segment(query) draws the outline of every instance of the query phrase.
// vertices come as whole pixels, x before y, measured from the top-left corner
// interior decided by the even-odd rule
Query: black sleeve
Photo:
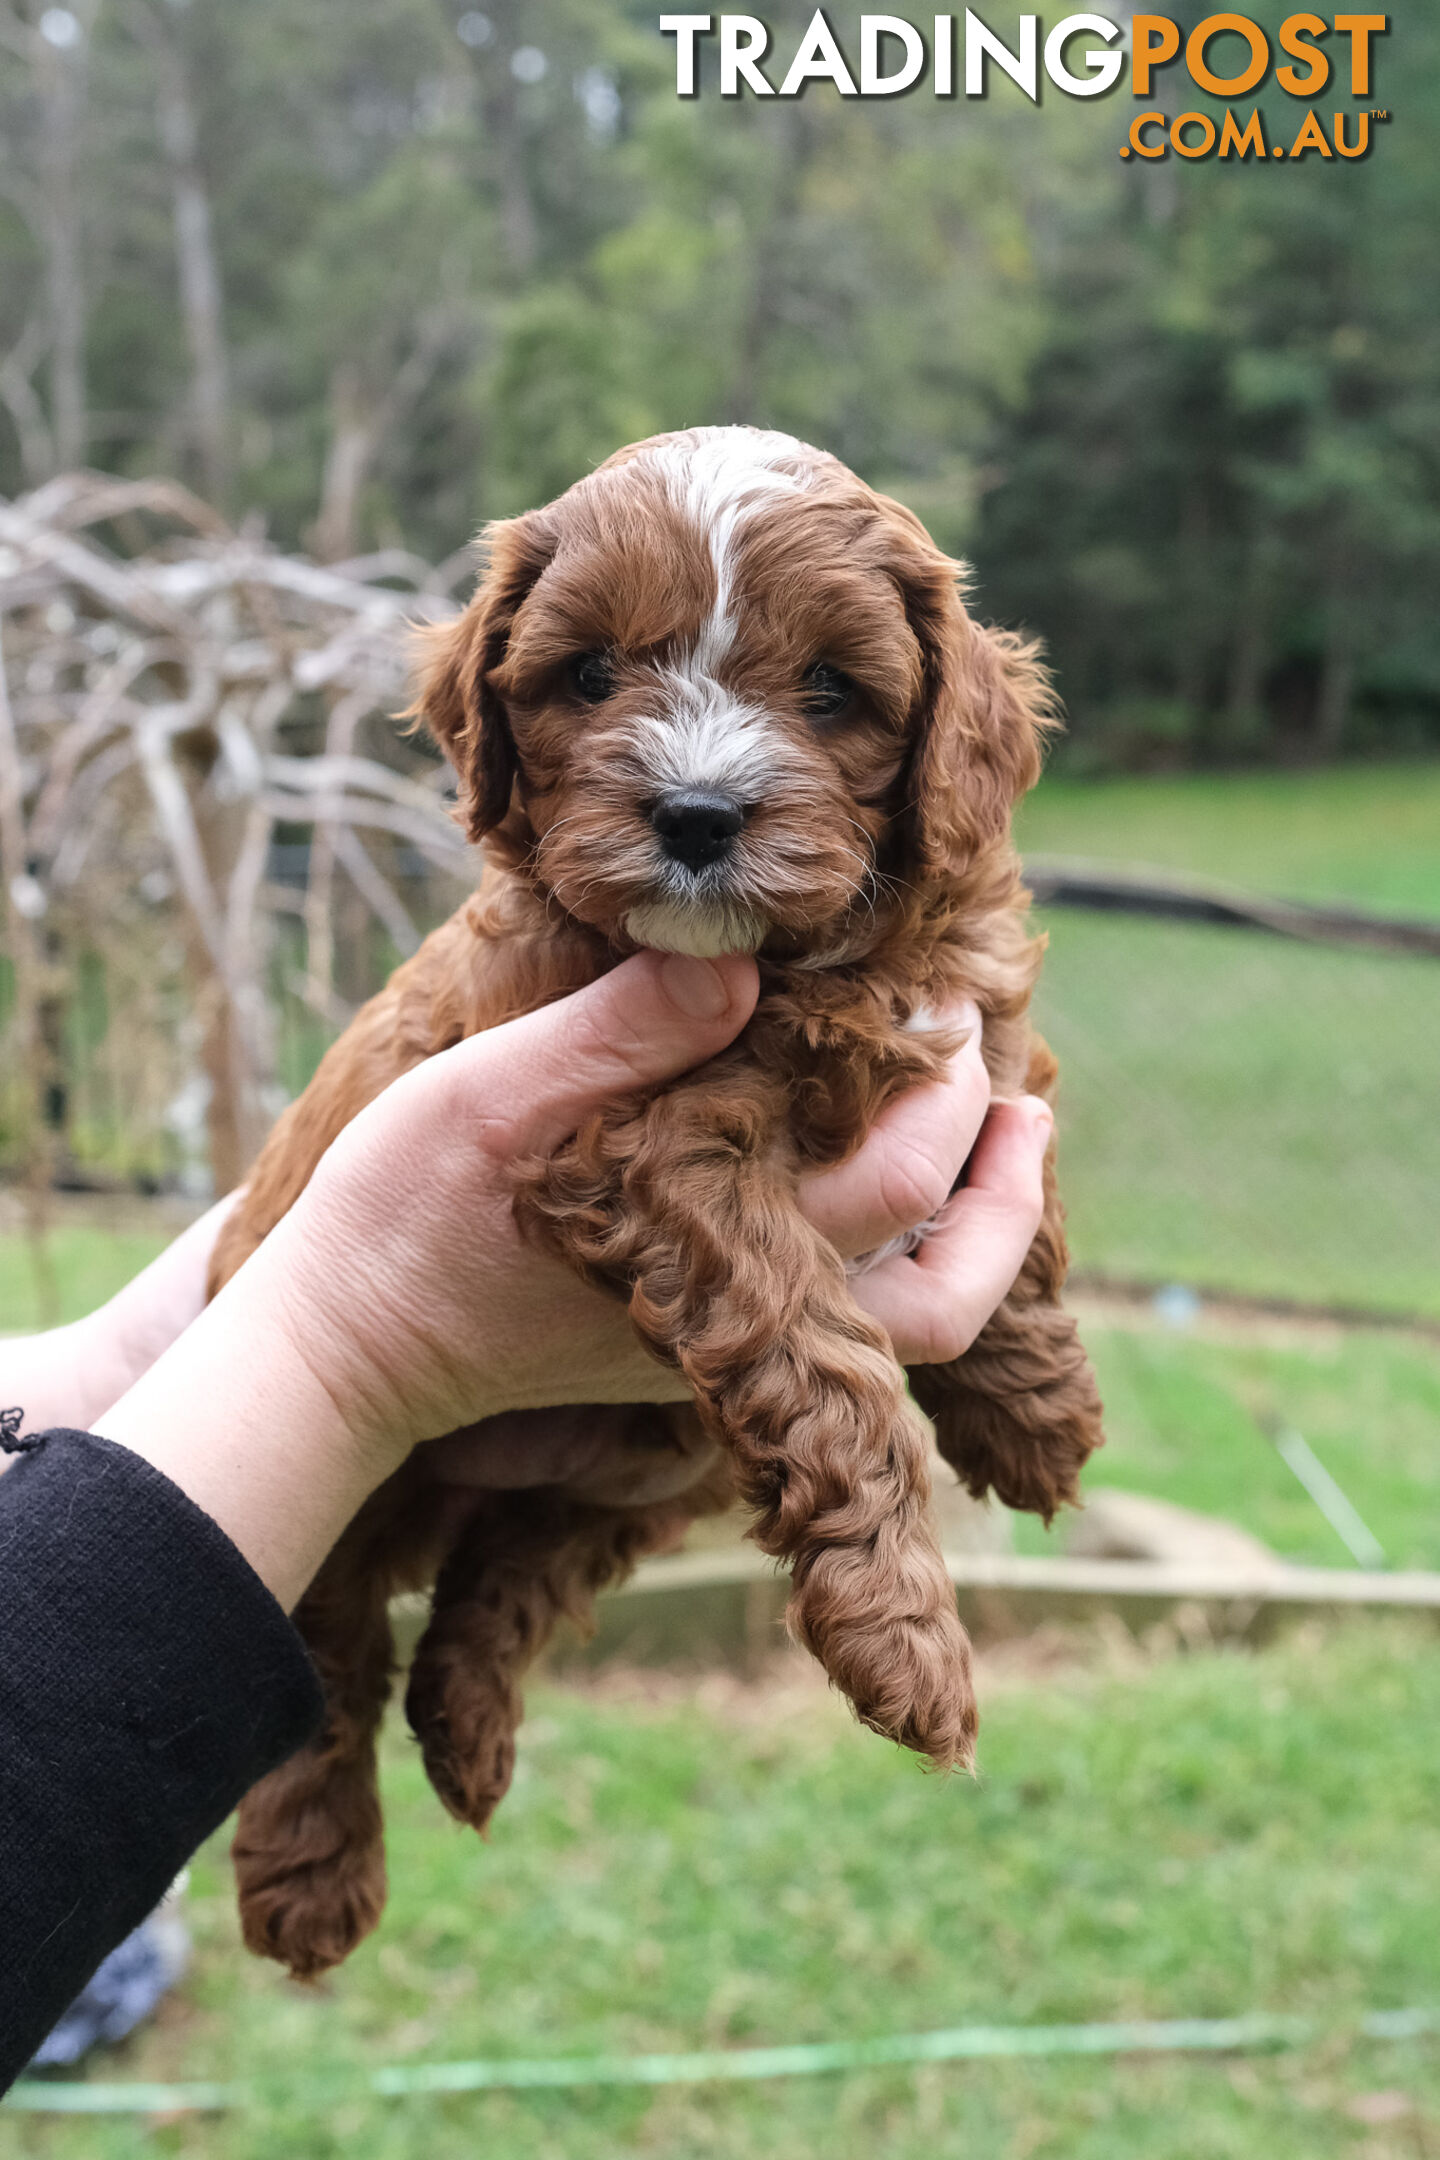
[[[323,1713],[319,1683],[290,1620],[230,1540],[172,1481],[125,1447],[91,1434],[56,1432],[20,1443],[27,1451],[0,1479],[0,2092],[14,2077],[103,1957],[154,1907],[185,1860],[256,1781],[312,1735]]]

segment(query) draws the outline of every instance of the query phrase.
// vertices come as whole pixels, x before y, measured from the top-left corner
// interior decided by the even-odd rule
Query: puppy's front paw
[[[938,1449],[976,1499],[992,1491],[1006,1506],[1039,1515],[1048,1522],[1061,1506],[1078,1501],[1080,1471],[1103,1437],[1102,1407],[1095,1378],[1069,1316],[1055,1308],[1029,1307],[1011,1315],[1003,1308],[969,1353],[950,1366],[917,1368],[909,1375],[914,1396],[933,1422]]]
[[[406,1715],[421,1748],[427,1774],[442,1803],[455,1818],[468,1823],[483,1834],[512,1781],[515,1762],[515,1732],[521,1709],[511,1689],[496,1680],[488,1683],[482,1675],[454,1669],[447,1659],[416,1659],[406,1697]]]

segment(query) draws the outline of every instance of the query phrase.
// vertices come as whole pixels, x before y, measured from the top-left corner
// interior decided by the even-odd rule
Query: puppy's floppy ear
[[[1012,632],[981,626],[967,615],[961,598],[962,567],[937,548],[911,513],[881,498],[898,527],[892,566],[922,658],[922,680],[914,716],[907,794],[917,869],[939,875],[1005,836],[1014,805],[1039,777],[1043,737],[1060,723],[1058,704],[1036,645]]]
[[[504,661],[516,613],[554,554],[556,540],[538,513],[490,524],[484,536],[488,564],[480,588],[458,621],[422,632],[420,691],[407,716],[424,722],[459,773],[468,835],[477,842],[505,818],[519,766],[508,714],[492,678]]]

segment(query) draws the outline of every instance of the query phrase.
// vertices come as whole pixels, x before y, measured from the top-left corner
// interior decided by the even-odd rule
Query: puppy
[[[563,1612],[584,1619],[598,1590],[738,1490],[760,1547],[791,1567],[790,1625],[870,1727],[948,1767],[970,1760],[976,1721],[967,1642],[927,1513],[927,1444],[885,1331],[854,1302],[843,1263],[796,1205],[799,1173],[849,1156],[898,1090],[938,1076],[955,1045],[927,1016],[966,996],[978,1001],[994,1090],[1049,1092],[1055,1064],[1026,1019],[1039,959],[1009,833],[1012,804],[1034,781],[1054,706],[1033,647],[967,617],[956,572],[913,515],[824,454],[785,435],[735,427],[686,430],[626,448],[548,507],[490,528],[486,579],[462,619],[432,636],[417,708],[459,771],[463,815],[488,864],[479,890],[366,1007],[274,1130],[216,1252],[217,1289],[291,1205],[338,1129],[393,1078],[426,1056],[577,988],[638,948],[758,957],[761,999],[739,1041],[700,1071],[594,1118],[550,1161],[526,1167],[516,1205],[522,1227],[625,1301],[643,1343],[690,1384],[691,1406],[595,1410],[670,1466],[668,1499],[637,1506],[618,1493],[541,1489],[492,1497],[456,1535],[413,1469],[371,1498],[296,1614],[328,1689],[324,1736],[257,1786],[242,1808],[235,1852],[246,1941],[305,1977],[339,1961],[379,1917],[385,1878],[373,1746],[392,1671],[386,1602],[396,1589],[435,1582],[431,1618],[414,1660],[406,1707],[435,1787],[451,1812],[483,1829],[511,1778],[521,1673]],[[975,1342],[908,1376],[945,1455],[970,1490],[1051,1517],[1101,1433],[1095,1382],[1058,1298],[1067,1259],[1050,1164],[1043,1224],[1012,1293]]]

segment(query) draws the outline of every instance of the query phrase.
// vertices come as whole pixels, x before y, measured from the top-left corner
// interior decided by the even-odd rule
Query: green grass
[[[65,1221],[50,1231],[47,1241],[57,1297],[57,1309],[47,1316],[29,1242],[21,1234],[0,1234],[0,1334],[30,1332],[44,1325],[76,1320],[103,1303],[154,1258],[169,1240],[165,1228],[110,1229],[83,1222]]]
[[[1440,1569],[1440,1345],[1403,1337],[1353,1333],[1290,1347],[1086,1326],[1085,1341],[1095,1364],[1105,1405],[1106,1446],[1087,1471],[1086,1485],[1138,1491],[1235,1522],[1295,1562],[1349,1567],[1351,1556],[1270,1444],[1266,1432],[1284,1424],[1299,1429],[1374,1531],[1393,1567]],[[1064,1521],[1048,1534],[1032,1518],[1015,1517],[1017,1544],[1023,1551],[1052,1551],[1064,1538]]]
[[[1256,934],[1055,910],[1036,1014],[1062,1060],[1062,1172],[1076,1265],[1098,1272],[1377,1309],[1440,1313],[1440,1131],[1433,1078],[1440,1065],[1440,962],[1299,945]],[[1047,777],[1020,815],[1022,849],[1201,875],[1270,895],[1345,900],[1383,911],[1440,919],[1440,764],[1321,771],[1079,782]]]
[[[1306,773],[1278,772],[1079,781],[1048,776],[1021,810],[1019,832],[1022,850],[1157,867],[1249,888],[1257,893],[1311,900],[1341,899],[1384,912],[1440,919],[1440,761],[1417,765],[1347,766]]]
[[[1415,1627],[1361,1623],[1265,1650],[1074,1669],[987,1695],[979,1782],[943,1781],[848,1724],[826,1699],[788,1691],[770,1707],[537,1691],[518,1783],[488,1846],[442,1821],[407,1742],[392,1734],[385,1753],[393,1895],[384,1926],[322,1993],[304,1993],[238,1951],[221,1839],[194,1869],[195,1966],[177,2006],[94,2073],[132,2077],[258,2076],[282,2085],[396,2061],[720,2046],[871,2035],[964,2023],[1215,2016],[1264,2007],[1343,2024],[1365,2008],[1440,2002],[1440,1821],[1434,1802],[1434,1735],[1440,1720],[1440,1645]],[[258,2159],[448,2160],[485,2151],[518,2160],[614,2160],[631,2153],[752,2160],[778,2153],[898,2160],[974,2154],[1005,2160],[1307,2160],[1431,2152],[1440,2133],[1440,2047],[1360,2047],[1341,2036],[1300,2053],[1245,2061],[1032,2062],[820,2077],[760,2086],[334,2104],[310,2117],[275,2095],[263,2114],[147,2126],[8,2119],[0,2138],[16,2160],[120,2160],[151,2153]],[[1369,2143],[1346,2107],[1375,2088],[1400,2089],[1420,2112]]]
[[[1076,1266],[1108,1274],[1382,1310],[1440,1312],[1440,1119],[1436,1119],[1435,1075],[1440,1069],[1440,961],[1335,951],[1225,930],[1057,911],[1048,920],[1051,942],[1036,1004],[1037,1021],[1060,1057],[1061,1174]]]

